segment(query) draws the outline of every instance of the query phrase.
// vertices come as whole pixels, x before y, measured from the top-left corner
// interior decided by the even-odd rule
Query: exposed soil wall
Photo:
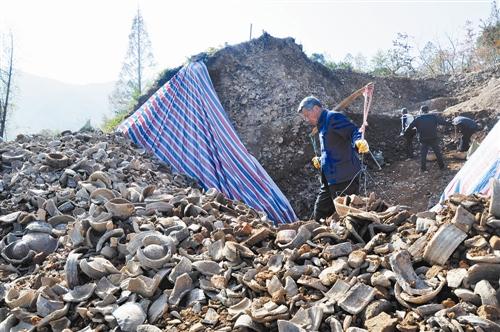
[[[295,110],[302,98],[312,94],[321,99],[326,107],[333,108],[338,102],[369,82],[375,82],[375,87],[367,137],[373,149],[382,151],[387,161],[392,162],[400,159],[403,153],[399,138],[399,109],[406,107],[413,113],[424,103],[440,111],[452,105],[462,102],[465,97],[455,97],[457,85],[446,76],[424,79],[396,78],[382,78],[345,70],[332,71],[319,63],[311,61],[292,38],[279,39],[266,34],[259,38],[238,45],[226,47],[210,56],[203,54],[196,56],[205,62],[220,100],[246,147],[261,163],[289,199],[299,216],[308,218],[318,187],[317,175],[309,163],[314,154],[308,135],[311,128]],[[360,97],[345,111],[359,126],[364,101]],[[167,72],[142,100],[153,93],[175,73],[178,69]],[[485,84],[486,78],[481,75],[471,82],[477,85]]]

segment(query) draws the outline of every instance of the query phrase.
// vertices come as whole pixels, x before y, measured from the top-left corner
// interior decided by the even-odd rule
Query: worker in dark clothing
[[[455,126],[455,130],[459,132],[461,135],[458,147],[458,151],[463,152],[469,150],[471,136],[480,129],[477,123],[473,120],[467,117],[463,116],[457,116],[452,120],[452,124]]]
[[[404,109],[401,109],[401,131],[400,136],[403,136],[405,140],[405,145],[406,155],[408,159],[414,158],[413,157],[413,139],[416,133],[415,129],[410,130],[406,130],[409,126],[414,120],[414,119],[413,115],[409,114],[406,108],[402,108]]]
[[[319,133],[321,149],[321,158],[313,157],[313,164],[317,169],[321,169],[321,187],[314,206],[314,219],[318,221],[323,218],[327,218],[336,211],[332,200],[341,194],[347,195],[359,193],[359,174],[361,167],[361,163],[357,153],[369,153],[369,148],[368,143],[363,139],[358,127],[346,116],[340,112],[328,110],[323,108],[321,102],[312,95],[303,99],[298,108],[298,112],[302,114],[310,124],[316,127]]]
[[[434,151],[440,169],[444,169],[445,167],[442,154],[439,145],[440,142],[437,131],[438,125],[449,125],[444,119],[437,115],[428,113],[428,107],[424,105],[420,109],[420,115],[410,124],[406,131],[416,128],[421,146],[421,171],[426,172],[426,161],[427,153],[430,147]]]

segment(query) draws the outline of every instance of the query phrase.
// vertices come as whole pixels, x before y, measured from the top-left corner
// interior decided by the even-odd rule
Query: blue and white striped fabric
[[[467,195],[475,193],[480,193],[487,196],[491,195],[492,185],[492,178],[500,179],[500,122],[499,120],[476,150],[462,167],[445,189],[439,201],[444,202],[451,194],[459,193]]]
[[[231,124],[215,92],[206,67],[202,62],[195,62],[185,66],[132,115],[121,124],[117,130],[122,132],[138,144],[151,151],[160,159],[170,165],[175,172],[184,173],[198,180],[204,189],[215,188],[231,199],[240,200],[255,209],[265,212],[269,219],[277,223],[287,223],[296,221],[297,217],[286,198],[257,160],[245,148]]]

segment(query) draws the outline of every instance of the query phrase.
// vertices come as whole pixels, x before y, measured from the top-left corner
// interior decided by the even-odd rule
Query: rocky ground
[[[122,136],[67,132],[54,138],[19,136],[16,142],[0,143],[0,331],[124,331],[128,332],[197,331],[279,331],[363,332],[374,331],[500,331],[499,289],[500,267],[500,190],[490,198],[458,195],[450,198],[438,214],[426,211],[415,213],[400,204],[390,206],[385,200],[372,194],[368,197],[350,196],[350,203],[340,206],[338,215],[321,222],[305,221],[274,227],[258,212],[239,202],[229,200],[215,190],[201,191],[190,178],[172,172],[145,151]],[[413,191],[413,184],[398,167],[405,164],[413,172],[412,160],[391,170]],[[411,203],[410,196],[393,199]],[[421,185],[430,185],[430,178]]]

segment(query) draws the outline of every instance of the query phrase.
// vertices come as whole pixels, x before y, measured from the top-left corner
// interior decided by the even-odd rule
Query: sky
[[[118,77],[126,52],[132,21],[139,7],[145,21],[151,42],[158,71],[182,65],[188,57],[214,47],[241,43],[250,39],[250,25],[252,25],[252,37],[257,38],[264,31],[276,37],[294,37],[307,54],[322,53],[335,60],[341,60],[348,52],[354,55],[361,53],[368,57],[373,56],[377,50],[390,48],[397,32],[404,32],[411,36],[417,45],[423,46],[427,40],[444,40],[447,35],[453,38],[461,36],[466,19],[472,21],[474,27],[489,16],[491,9],[491,0],[461,0],[410,0],[406,1],[380,0],[349,1],[331,0],[251,0],[186,0],[178,1],[156,0],[0,0],[0,32],[13,31],[17,70],[73,84],[85,84],[115,81]]]

